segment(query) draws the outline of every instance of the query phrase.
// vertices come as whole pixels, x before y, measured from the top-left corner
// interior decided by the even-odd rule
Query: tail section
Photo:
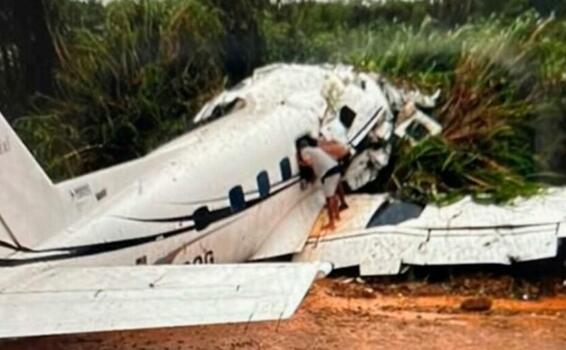
[[[22,247],[32,248],[49,237],[61,231],[64,226],[64,213],[62,204],[57,191],[50,180],[2,115],[0,113],[0,256],[5,256]]]

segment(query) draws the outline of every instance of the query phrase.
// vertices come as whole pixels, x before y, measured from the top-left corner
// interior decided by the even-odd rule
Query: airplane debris
[[[69,305],[61,290],[77,294],[75,308],[68,308],[66,313],[42,313],[49,316],[76,317],[78,305],[85,306],[83,318],[95,320],[98,324],[75,322],[59,329],[52,318],[49,323],[36,318],[13,320],[11,329],[0,327],[0,337],[65,333],[280,318],[291,316],[314,279],[330,272],[331,268],[358,267],[361,276],[401,274],[411,265],[508,264],[555,257],[561,240],[565,238],[566,189],[551,189],[537,197],[518,200],[511,206],[483,206],[467,198],[447,207],[421,206],[397,201],[386,194],[351,196],[335,231],[320,231],[324,200],[319,184],[302,187],[295,146],[297,140],[311,133],[346,140],[354,157],[343,178],[355,190],[373,181],[390,161],[393,136],[406,137],[414,143],[441,131],[441,126],[418,108],[433,106],[440,96],[400,89],[386,81],[346,66],[276,64],[256,70],[253,76],[209,102],[193,120],[201,126],[140,159],[54,185],[5,120],[0,116],[0,134],[10,138],[9,152],[0,155],[0,267],[0,303],[14,309],[21,300],[27,314]],[[265,265],[220,265],[292,255],[297,264]],[[361,279],[352,278],[344,280],[345,287],[362,283],[362,294],[372,298],[374,291]],[[139,306],[163,311],[159,318],[139,319]],[[39,269],[52,284],[34,285],[33,270]],[[164,263],[183,264],[181,268],[136,266]],[[201,313],[179,312],[179,297],[193,310]],[[133,299],[115,288],[126,285],[133,287]],[[214,314],[196,304],[206,299]],[[153,296],[152,303],[140,303],[148,292]],[[151,282],[160,275],[171,284]],[[93,303],[92,291],[105,290]],[[89,286],[86,294],[76,285]],[[33,332],[29,330],[30,321],[36,321]],[[228,279],[234,283],[224,291]],[[115,323],[108,314],[122,321]]]

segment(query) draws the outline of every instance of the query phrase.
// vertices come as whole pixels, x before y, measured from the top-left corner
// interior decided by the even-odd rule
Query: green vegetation
[[[115,1],[104,7],[94,2],[82,3],[65,0],[58,0],[50,5],[51,29],[59,66],[54,77],[56,88],[55,94],[36,97],[31,115],[18,119],[15,125],[27,144],[33,145],[36,154],[51,175],[59,179],[91,171],[138,157],[191,128],[191,118],[203,104],[223,88],[228,78],[224,67],[230,67],[234,76],[246,76],[254,67],[246,67],[246,49],[226,55],[226,45],[233,45],[230,35],[237,31],[243,36],[247,36],[250,46],[256,38],[251,27],[235,28],[221,8],[206,1],[188,0],[140,1],[129,0]],[[234,8],[244,8],[253,4],[253,0],[232,1]],[[250,19],[240,15],[239,23],[244,24]]]
[[[560,126],[562,114],[560,97],[565,87],[566,56],[560,53],[565,47],[564,21],[544,19],[533,11],[528,11],[514,19],[493,15],[447,29],[444,24],[430,17],[425,17],[419,25],[407,23],[392,24],[386,19],[343,26],[345,18],[331,16],[334,4],[327,7],[315,6],[303,10],[297,24],[271,17],[266,19],[264,30],[270,38],[268,50],[271,60],[319,62],[340,62],[352,64],[363,70],[380,72],[402,85],[412,85],[431,90],[442,88],[444,101],[434,113],[445,127],[441,137],[430,139],[413,148],[402,142],[397,145],[396,163],[391,178],[380,187],[399,192],[402,197],[424,202],[447,202],[471,193],[479,200],[502,202],[520,195],[531,195],[538,191],[543,169],[548,169],[550,157],[563,145],[562,135],[554,131],[552,136],[534,132],[543,123]],[[552,137],[552,144],[543,138]],[[322,23],[320,28],[310,23]]]
[[[29,116],[17,119],[17,129],[52,175],[61,179],[139,156],[192,127],[190,119],[202,104],[221,89],[235,83],[258,66],[277,61],[315,63],[328,62],[352,64],[361,70],[380,72],[401,85],[411,85],[431,91],[439,87],[444,92],[441,106],[432,112],[444,126],[443,135],[425,141],[413,148],[401,141],[396,145],[395,165],[390,176],[377,187],[398,192],[402,197],[424,202],[447,202],[468,193],[480,200],[502,202],[518,196],[535,194],[544,182],[561,180],[559,174],[564,168],[564,113],[566,102],[562,97],[566,86],[566,22],[563,5],[553,5],[547,1],[465,1],[436,3],[420,2],[413,4],[395,1],[370,6],[326,4],[273,5],[261,0],[215,1],[193,0],[118,0],[105,7],[96,4],[57,0],[49,5],[48,16],[58,64],[52,92],[35,98]],[[554,10],[557,18],[546,17]]]
[[[38,156],[46,161],[48,171],[58,176],[82,173],[140,156],[176,134],[183,132],[187,127],[187,117],[195,113],[202,102],[222,86],[223,75],[220,48],[213,44],[220,41],[223,30],[218,14],[212,9],[196,1],[121,1],[112,3],[103,10],[97,5],[102,17],[88,19],[93,22],[89,27],[78,23],[73,27],[53,27],[58,61],[61,67],[56,73],[57,94],[53,97],[43,96],[36,102],[37,110],[31,117],[18,119],[17,127],[26,139],[37,145]],[[61,6],[58,10],[63,18],[71,18],[78,8]]]

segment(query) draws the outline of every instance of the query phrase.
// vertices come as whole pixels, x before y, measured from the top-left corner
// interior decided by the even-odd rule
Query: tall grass
[[[36,103],[37,108],[31,117],[18,120],[17,128],[28,142],[35,145],[36,152],[51,174],[58,178],[76,175],[140,156],[190,127],[190,117],[197,111],[201,104],[223,86],[222,54],[220,44],[224,31],[217,12],[203,1],[191,0],[138,1],[124,0],[110,3],[95,22],[87,26],[79,24],[73,27],[53,26],[60,69],[56,72],[57,96],[43,96]],[[67,18],[70,14],[61,13],[61,18]]]
[[[444,126],[443,134],[438,137],[426,140],[415,147],[411,147],[402,141],[398,142],[395,166],[390,177],[380,188],[396,191],[403,198],[423,202],[449,202],[469,193],[477,199],[492,202],[504,202],[520,195],[532,195],[541,188],[541,174],[549,168],[543,153],[555,153],[551,148],[559,148],[562,143],[537,142],[537,128],[541,119],[549,115],[544,111],[551,106],[556,109],[555,117],[550,123],[559,123],[562,117],[559,104],[566,66],[563,54],[564,22],[545,19],[532,12],[527,12],[513,20],[495,15],[447,30],[428,16],[420,25],[394,24],[381,21],[353,27],[338,26],[331,30],[320,30],[309,25],[307,9],[293,28],[286,22],[274,22],[270,17],[265,22],[266,30],[271,36],[269,52],[274,55],[271,60],[350,63],[362,70],[380,72],[401,85],[418,87],[431,91],[439,87],[443,92],[443,100],[440,107],[432,112]],[[283,50],[291,41],[295,42],[293,50]]]
[[[427,139],[414,147],[397,140],[394,166],[391,175],[377,187],[397,192],[403,198],[423,202],[448,202],[468,193],[483,201],[502,202],[520,195],[533,195],[543,186],[542,179],[560,179],[553,170],[566,168],[564,121],[566,76],[566,19],[549,20],[534,12],[523,10],[529,5],[522,1],[514,1],[505,6],[505,12],[514,16],[475,14],[468,23],[457,8],[455,18],[435,17],[435,11],[444,14],[442,7],[421,2],[413,5],[395,1],[367,8],[332,4],[305,4],[277,7],[260,0],[234,0],[230,2],[197,0],[116,0],[106,7],[63,0],[54,0],[50,15],[59,64],[56,74],[57,93],[37,100],[30,117],[20,119],[16,126],[52,176],[63,178],[86,172],[142,155],[158,145],[191,128],[190,118],[202,104],[218,91],[261,64],[279,61],[313,63],[348,63],[362,70],[382,73],[400,85],[417,87],[430,91],[440,88],[444,94],[440,106],[431,112],[445,126],[442,135]]]

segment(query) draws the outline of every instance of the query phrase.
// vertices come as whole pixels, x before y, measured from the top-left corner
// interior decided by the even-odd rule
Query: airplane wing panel
[[[19,283],[0,289],[0,338],[33,336],[121,330],[241,322],[260,321],[289,318],[296,310],[313,281],[320,272],[329,273],[328,266],[317,263],[301,264],[249,264],[239,265],[155,266],[80,268],[49,268],[35,273]]]
[[[502,226],[507,225],[522,226],[561,222],[566,218],[566,188],[556,187],[547,189],[538,195],[528,198],[518,198],[507,205],[485,205],[477,203],[470,197],[466,197],[459,201],[447,206],[428,205],[419,217],[402,223],[405,227],[471,227]]]
[[[367,214],[374,210],[371,203],[384,203],[381,196],[349,196],[348,201],[355,210],[351,213],[346,212],[334,232],[318,232],[314,229],[302,252],[294,255],[294,261],[324,261],[332,263],[334,268],[359,267],[361,275],[392,275],[402,273],[407,266],[489,264],[510,264],[517,262],[556,258],[561,240],[566,237],[565,209],[564,200],[566,194],[563,189],[551,189],[544,194],[532,198],[519,200],[507,206],[489,206],[475,203],[467,198],[450,206],[442,207],[429,206],[420,213],[411,206],[387,203],[380,206],[369,221]],[[318,220],[326,223],[324,212]],[[353,219],[361,216],[362,222]],[[369,208],[365,212],[359,208]]]
[[[431,231],[400,227],[387,226],[309,239],[303,251],[294,257],[294,261],[309,261],[314,260],[331,262],[335,268],[341,268],[359,266],[361,275],[392,275],[402,273],[405,265],[454,265],[477,264],[509,264],[520,261],[529,261],[556,257],[558,249],[557,223],[534,227],[520,228],[498,228],[477,230],[469,229],[454,231]]]

